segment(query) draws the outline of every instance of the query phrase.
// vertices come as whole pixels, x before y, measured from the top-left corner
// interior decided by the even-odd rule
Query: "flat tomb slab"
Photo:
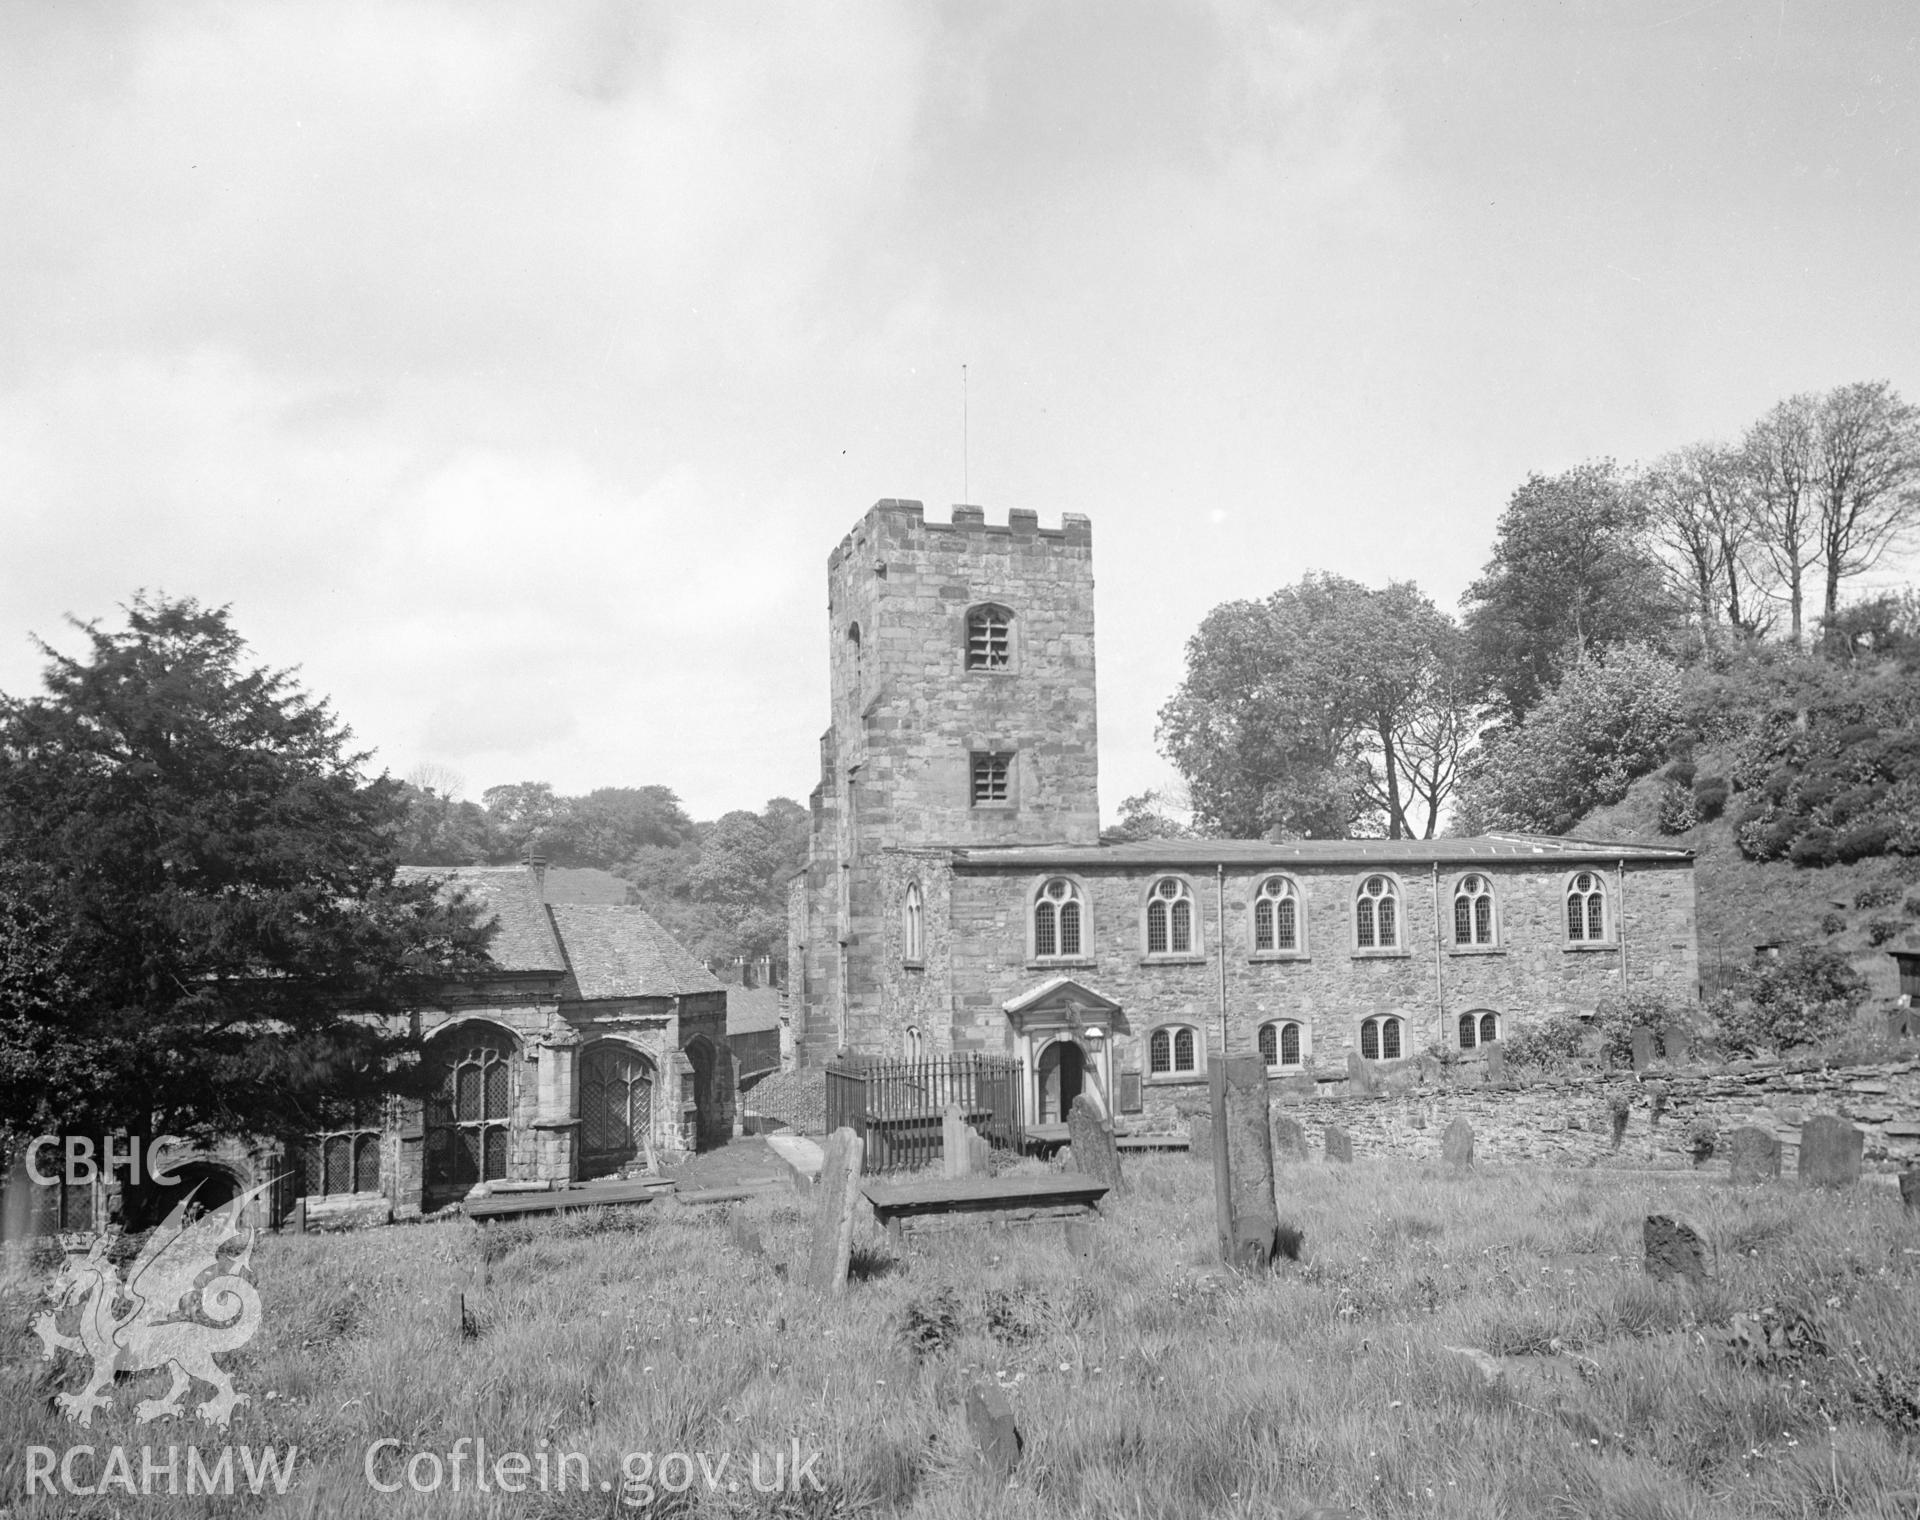
[[[1191,1147],[1190,1137],[1183,1135],[1157,1134],[1123,1134],[1115,1137],[1115,1149],[1121,1152],[1188,1152]]]
[[[864,1183],[861,1189],[882,1224],[891,1226],[894,1221],[943,1214],[1010,1214],[1044,1210],[1049,1214],[1090,1212],[1109,1189],[1106,1184],[1090,1178],[1062,1174],[1033,1177],[978,1177],[890,1182],[877,1181]]]
[[[485,1197],[466,1201],[461,1207],[468,1218],[480,1221],[492,1219],[562,1212],[602,1206],[625,1206],[651,1203],[664,1190],[644,1182],[585,1186],[549,1192]]]

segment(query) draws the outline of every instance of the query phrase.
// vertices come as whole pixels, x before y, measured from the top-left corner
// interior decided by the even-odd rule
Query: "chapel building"
[[[1591,1014],[1604,993],[1630,987],[1692,1000],[1698,976],[1692,853],[1658,846],[1519,834],[1430,840],[1169,840],[1100,844],[1091,522],[1070,512],[1052,529],[1027,510],[990,525],[981,507],[955,506],[950,523],[929,522],[919,501],[881,500],[828,557],[831,723],[822,739],[809,862],[789,888],[789,990],[800,1060],[817,1066],[838,1057],[936,1058],[975,1052],[1019,1061],[1029,1123],[1059,1123],[1083,1086],[1094,1083],[1118,1112],[1170,1120],[1180,1097],[1205,1084],[1208,1053],[1260,1053],[1276,1078],[1346,1079],[1351,1061],[1389,1065],[1438,1046],[1472,1056],[1533,1019]]]

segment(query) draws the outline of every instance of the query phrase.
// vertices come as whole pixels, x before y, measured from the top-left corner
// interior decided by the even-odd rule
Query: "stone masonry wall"
[[[1499,1163],[1531,1162],[1565,1166],[1630,1165],[1677,1168],[1694,1165],[1687,1131],[1691,1120],[1704,1118],[1723,1140],[1734,1129],[1751,1123],[1774,1133],[1783,1145],[1783,1175],[1794,1173],[1800,1123],[1818,1113],[1843,1114],[1864,1132],[1864,1157],[1869,1168],[1897,1170],[1920,1163],[1920,1052],[1908,1060],[1827,1069],[1814,1062],[1751,1062],[1716,1069],[1692,1068],[1529,1082],[1488,1083],[1483,1064],[1470,1062],[1440,1077],[1410,1071],[1388,1079],[1375,1095],[1356,1094],[1346,1082],[1316,1084],[1316,1094],[1305,1097],[1296,1083],[1275,1092],[1273,1110],[1304,1125],[1314,1154],[1321,1153],[1324,1126],[1336,1123],[1353,1137],[1355,1153],[1438,1160],[1442,1133],[1452,1119],[1463,1116],[1474,1128],[1477,1160]],[[1204,1088],[1169,1107],[1160,1128],[1178,1130],[1207,1105]],[[1630,1103],[1627,1127],[1618,1149],[1614,1147],[1611,1106],[1617,1095]]]
[[[1440,873],[1441,914],[1435,922],[1432,879],[1427,873],[1401,874],[1404,951],[1360,952],[1353,943],[1349,908],[1356,886],[1379,865],[1288,867],[1305,907],[1304,952],[1291,956],[1256,956],[1251,949],[1250,902],[1270,870],[1231,869],[1225,876],[1228,1041],[1235,1053],[1255,1050],[1258,1026],[1276,1018],[1301,1020],[1309,1035],[1304,1075],[1344,1073],[1363,1018],[1394,1013],[1406,1019],[1409,1057],[1435,1043],[1456,1047],[1459,1013],[1495,1011],[1507,1033],[1543,1017],[1591,1013],[1601,995],[1622,986],[1619,937],[1599,950],[1568,945],[1564,932],[1566,866],[1489,860],[1472,868],[1492,879],[1499,904],[1499,940],[1493,952],[1451,945],[1451,886],[1459,870]],[[1218,889],[1212,873],[1136,868],[1064,872],[1079,885],[1089,912],[1081,958],[1041,962],[1029,958],[1027,907],[1043,878],[961,864],[954,869],[949,919],[928,915],[929,955],[950,968],[955,1048],[1002,1053],[1012,1040],[1002,1003],[1054,975],[1071,974],[1125,1009],[1125,1030],[1115,1039],[1115,1072],[1145,1072],[1145,1039],[1156,1026],[1186,1024],[1201,1032],[1207,1049],[1219,1049],[1219,964],[1213,952]],[[1696,988],[1693,882],[1689,868],[1637,863],[1626,871],[1625,941],[1628,985],[1690,1000]],[[1144,949],[1143,910],[1150,885],[1167,873],[1186,880],[1195,900],[1196,953],[1185,957],[1149,957]],[[1148,1078],[1145,1085],[1149,1117],[1188,1087],[1204,1092],[1203,1069],[1188,1079]],[[890,1011],[882,1021],[882,1039],[895,1021]]]

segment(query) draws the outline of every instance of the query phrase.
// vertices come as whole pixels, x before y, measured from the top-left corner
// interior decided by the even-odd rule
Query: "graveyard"
[[[1313,1131],[1267,1150],[1265,1224],[1252,1125],[1229,1120],[1209,1154],[1128,1154],[1091,1214],[887,1233],[852,1178],[826,1175],[806,1191],[781,1186],[740,1197],[320,1236],[263,1237],[253,1251],[263,1328],[230,1362],[245,1403],[224,1435],[137,1423],[124,1397],[83,1436],[96,1446],[182,1441],[299,1447],[299,1480],[283,1496],[17,1499],[10,1515],[603,1516],[611,1514],[1015,1516],[1914,1516],[1920,1422],[1920,1210],[1883,1176],[1850,1180],[1846,1136],[1819,1161],[1829,1185],[1760,1167],[1545,1169],[1478,1158],[1465,1120],[1445,1127],[1427,1158],[1387,1157]],[[581,1453],[592,1482],[558,1493],[413,1492],[397,1476],[409,1453],[448,1453],[463,1436],[496,1452]],[[0,1370],[0,1461],[77,1439],[50,1401],[67,1383],[16,1329]],[[734,1472],[620,1507],[621,1462],[636,1452],[730,1454]],[[1020,1191],[1090,1182],[1066,1156],[994,1162],[987,1182]],[[819,1453],[808,1482],[775,1496],[737,1480],[752,1453]],[[1220,1158],[1235,1162],[1229,1237],[1219,1210]],[[389,1459],[369,1485],[366,1450],[382,1441]],[[1276,1252],[1245,1249],[1262,1228]]]

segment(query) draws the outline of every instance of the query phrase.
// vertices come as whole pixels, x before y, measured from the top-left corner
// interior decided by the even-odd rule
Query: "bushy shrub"
[[[1682,788],[1692,788],[1697,772],[1695,762],[1690,757],[1675,760],[1667,765],[1662,773],[1663,778],[1668,784]]]
[[[1868,939],[1870,944],[1877,947],[1886,943],[1902,933],[1906,926],[1901,919],[1882,917],[1871,921],[1868,927]]]
[[[1731,783],[1726,777],[1712,776],[1697,779],[1693,785],[1693,798],[1696,817],[1702,821],[1709,821],[1721,815],[1732,793]]]
[[[1823,947],[1799,946],[1779,960],[1759,963],[1738,973],[1731,987],[1707,1005],[1715,1041],[1730,1053],[1745,1055],[1786,1051],[1831,1039],[1844,1031],[1867,995],[1867,984],[1842,955]]]
[[[1630,1065],[1632,1057],[1632,1030],[1643,1025],[1657,1032],[1670,1029],[1693,1033],[1697,1018],[1691,1006],[1684,1006],[1655,991],[1631,991],[1625,994],[1611,992],[1598,999],[1593,1025],[1599,1034],[1602,1060],[1607,1064]]]
[[[1844,932],[1847,926],[1847,921],[1843,914],[1829,909],[1821,918],[1819,927],[1823,934],[1830,936]]]
[[[1681,785],[1669,783],[1661,791],[1658,812],[1658,826],[1663,833],[1672,835],[1684,833],[1700,822],[1693,792]]]
[[[1697,1116],[1686,1125],[1685,1135],[1689,1149],[1696,1162],[1701,1162],[1711,1157],[1717,1149],[1718,1131],[1711,1121],[1703,1116]]]
[[[1577,1060],[1586,1031],[1579,1019],[1558,1014],[1510,1030],[1499,1043],[1506,1065],[1545,1071],[1559,1069],[1573,1064]]]
[[[1909,918],[1920,918],[1920,895],[1907,897],[1902,905],[1902,910]]]
[[[1862,909],[1871,909],[1890,906],[1900,899],[1900,888],[1894,882],[1879,882],[1861,888],[1854,897],[1853,906]]]

